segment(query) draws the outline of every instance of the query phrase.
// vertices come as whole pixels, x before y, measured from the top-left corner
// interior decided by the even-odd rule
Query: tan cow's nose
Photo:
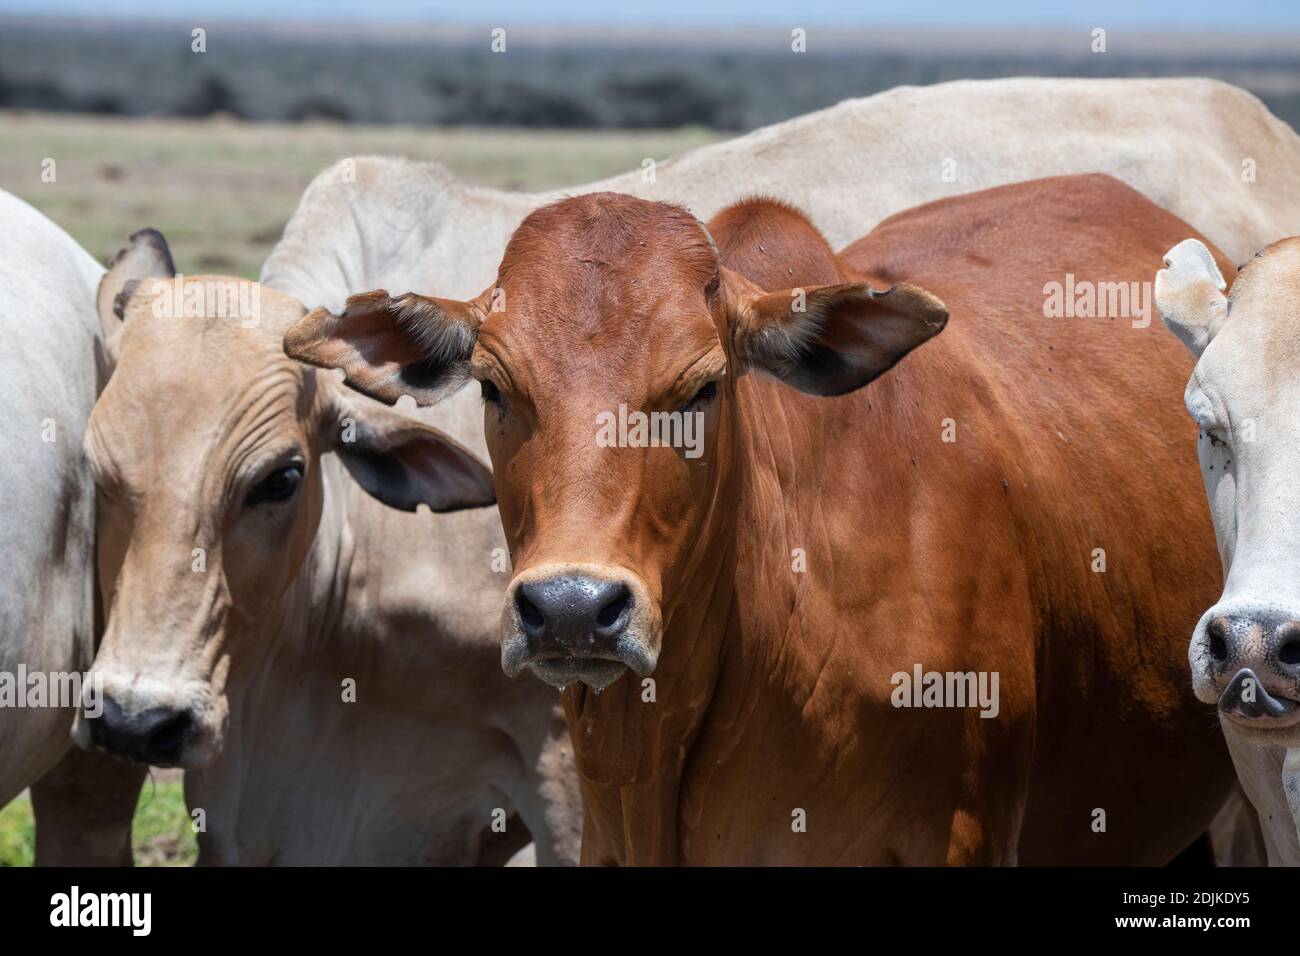
[[[621,582],[571,574],[521,585],[516,591],[516,602],[519,618],[536,654],[559,653],[572,657],[613,655],[619,637],[629,621],[634,603],[630,589]]]
[[[104,697],[102,715],[87,719],[91,745],[124,758],[156,766],[173,766],[179,763],[193,720],[187,712],[164,707],[155,707],[128,715],[114,699]]]

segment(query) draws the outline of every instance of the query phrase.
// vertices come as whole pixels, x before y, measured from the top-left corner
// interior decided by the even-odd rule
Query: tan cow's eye
[[[246,499],[246,505],[252,505],[285,501],[296,492],[302,477],[302,468],[298,465],[292,465],[274,471],[255,486],[249,493]]]

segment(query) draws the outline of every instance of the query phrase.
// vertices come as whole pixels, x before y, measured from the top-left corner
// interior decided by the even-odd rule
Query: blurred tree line
[[[1253,89],[1279,117],[1300,128],[1300,52],[1262,56],[1238,53],[1194,57],[1079,54],[1075,56],[970,51],[957,54],[920,51],[792,53],[775,43],[771,49],[604,47],[510,48],[506,54],[492,54],[485,43],[474,47],[265,35],[246,30],[235,37],[214,32],[204,53],[191,52],[189,32],[163,27],[99,30],[61,28],[47,23],[0,22],[0,107],[129,115],[207,116],[224,113],[245,119],[551,128],[667,128],[696,125],[725,130],[745,130],[902,84],[928,84],[952,79],[1026,75],[1063,76],[1210,75]]]

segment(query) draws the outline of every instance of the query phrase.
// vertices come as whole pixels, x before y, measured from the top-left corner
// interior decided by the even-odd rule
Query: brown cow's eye
[[[717,382],[713,381],[704,385],[687,404],[683,407],[682,412],[689,411],[697,407],[708,403],[716,396],[717,390]]]
[[[499,390],[495,384],[489,379],[482,379],[481,383],[482,399],[487,402],[501,406],[502,402],[502,398]]]
[[[246,505],[280,502],[287,500],[296,492],[302,477],[302,468],[298,465],[292,465],[273,472],[255,486],[246,498]]]

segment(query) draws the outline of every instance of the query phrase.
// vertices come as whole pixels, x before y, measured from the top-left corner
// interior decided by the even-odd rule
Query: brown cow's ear
[[[284,350],[290,357],[319,367],[343,369],[348,386],[390,405],[408,393],[421,405],[432,405],[460,387],[468,377],[470,359],[481,322],[487,315],[492,288],[468,302],[407,294],[393,298],[384,289],[349,297],[342,315],[337,316],[320,307],[308,313],[289,330],[284,339]]]
[[[116,362],[118,351],[118,340],[122,330],[127,303],[145,279],[172,279],[176,273],[169,247],[163,235],[155,229],[145,228],[131,234],[128,246],[121,249],[109,261],[108,270],[101,280],[97,292],[97,307],[106,345],[112,361]]]
[[[723,268],[722,284],[737,349],[749,366],[764,369],[801,391],[829,397],[854,391],[883,374],[910,351],[944,330],[948,317],[947,309],[935,295],[903,282],[883,291],[873,291],[867,283],[848,283],[766,293],[741,276]]]
[[[470,451],[439,430],[368,400],[346,394],[336,382],[323,383],[331,399],[325,427],[329,430],[326,440],[327,449],[337,452],[353,478],[375,499],[403,511],[415,511],[421,503],[435,512],[447,512],[495,504],[491,470]]]

